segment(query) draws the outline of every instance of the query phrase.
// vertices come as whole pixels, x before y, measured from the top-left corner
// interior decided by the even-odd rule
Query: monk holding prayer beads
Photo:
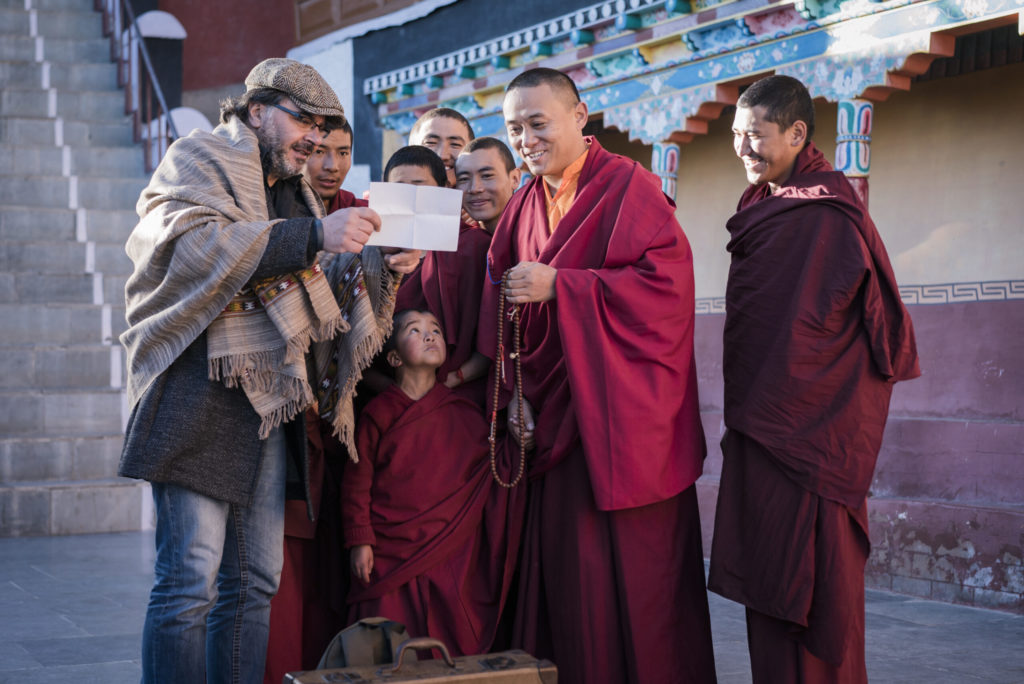
[[[513,645],[557,663],[560,683],[714,683],[715,675],[695,481],[701,473],[706,449],[699,416],[693,347],[694,287],[691,250],[657,178],[634,161],[606,152],[596,140],[582,135],[589,113],[572,80],[558,71],[540,68],[524,72],[509,84],[502,104],[509,141],[535,177],[510,200],[493,236],[479,325],[479,351],[494,357],[500,407],[508,407],[508,430],[530,448],[528,497]],[[506,317],[519,307],[521,339]],[[498,316],[505,320],[498,339]]]

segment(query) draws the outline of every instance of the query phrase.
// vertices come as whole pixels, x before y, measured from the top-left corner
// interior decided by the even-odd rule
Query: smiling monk
[[[709,579],[710,589],[746,606],[749,649],[754,683],[797,682],[867,682],[864,648],[864,570],[870,548],[866,499],[882,438],[894,382],[920,375],[912,322],[900,296],[886,250],[867,210],[843,174],[834,170],[813,143],[814,106],[806,87],[796,79],[778,74],[753,83],[739,98],[733,126],[734,147],[750,183],[729,223],[731,263],[727,287],[723,358],[725,439]]]
[[[474,139],[456,159],[456,188],[464,192],[463,208],[487,233],[493,233],[504,210],[520,183],[521,174],[508,147],[500,140],[487,136]]]
[[[351,126],[347,122],[331,131],[317,146],[308,160],[303,173],[304,177],[321,198],[325,205],[328,214],[338,210],[355,206],[367,206],[367,201],[358,198],[352,193],[341,188],[352,165],[352,147],[353,143]]]
[[[535,177],[511,199],[497,226],[488,257],[492,285],[485,287],[480,321],[479,350],[496,357],[499,280],[507,269],[506,302],[522,306],[522,416],[513,395],[516,375],[510,324],[505,325],[501,403],[509,406],[509,431],[534,451],[529,461],[529,503],[523,542],[514,645],[556,662],[562,683],[714,683],[715,677],[695,483],[702,470],[705,447],[699,416],[693,348],[694,290],[691,250],[657,178],[634,161],[606,152],[596,140],[582,135],[589,114],[571,79],[556,70],[532,69],[513,79],[506,92],[503,107],[509,141]]]
[[[448,187],[454,187],[456,181],[455,168],[455,161],[459,154],[474,137],[472,128],[468,120],[456,110],[442,107],[429,110],[418,118],[409,133],[409,145],[422,145],[434,151],[441,159],[445,167]]]

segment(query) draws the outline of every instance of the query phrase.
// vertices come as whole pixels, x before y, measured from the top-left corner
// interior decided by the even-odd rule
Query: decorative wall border
[[[722,102],[700,100],[717,87],[772,72],[791,74],[806,82],[813,95],[833,102],[858,97],[883,99],[890,90],[909,89],[911,78],[937,56],[951,54],[954,41],[949,29],[1022,13],[1024,0],[791,0],[765,4],[767,0],[724,0],[709,9],[663,19],[665,4],[649,0],[609,0],[521,30],[485,44],[480,44],[363,81],[364,92],[377,103],[381,126],[404,135],[422,110],[475,98],[475,106],[467,115],[479,135],[496,135],[504,128],[499,106],[490,95],[528,65],[515,56],[511,65],[505,57],[511,47],[517,55],[530,46],[564,44],[561,52],[526,53],[529,62],[559,68],[573,76],[592,114],[604,114],[606,126],[617,128],[648,144],[668,139],[684,142],[706,131],[706,119],[701,106]],[[658,51],[681,37],[688,47],[683,53]],[[624,29],[628,19],[642,16],[641,28]],[[380,89],[401,86],[391,101]],[[499,69],[487,58],[505,61]],[[402,80],[421,79],[415,87]],[[425,76],[432,85],[423,86]]]
[[[363,83],[364,94],[368,94],[410,81],[449,71],[464,65],[474,64],[525,48],[542,41],[566,37],[574,31],[583,30],[608,21],[625,12],[639,12],[643,10],[652,10],[664,4],[663,0],[607,0],[507,34],[498,38],[480,43],[428,60],[369,78]]]
[[[927,305],[1015,300],[1024,300],[1024,280],[1000,280],[990,281],[900,286],[901,299],[905,305]],[[696,315],[726,314],[724,297],[696,298]]]
[[[941,304],[971,302],[1015,300],[1024,300],[1024,280],[1002,280],[977,282],[903,286],[899,288],[902,301],[906,304]]]

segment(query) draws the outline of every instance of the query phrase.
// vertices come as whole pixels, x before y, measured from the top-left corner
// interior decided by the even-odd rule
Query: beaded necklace
[[[497,329],[497,348],[495,356],[495,377],[489,438],[491,472],[494,479],[501,486],[507,489],[513,488],[519,484],[525,472],[526,450],[522,436],[523,406],[521,356],[520,329],[521,309],[520,305],[511,305],[509,315],[513,328],[513,349],[508,358],[514,362],[515,382],[514,390],[518,404],[520,425],[516,428],[520,430],[518,442],[520,449],[520,458],[517,476],[510,482],[503,481],[498,473],[496,461],[496,437],[498,406],[500,387],[504,382],[504,343],[503,339],[504,323],[505,295],[510,269],[504,273],[500,282]]]

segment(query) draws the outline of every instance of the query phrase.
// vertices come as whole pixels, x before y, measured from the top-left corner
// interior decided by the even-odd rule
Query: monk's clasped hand
[[[556,298],[556,291],[555,284],[557,273],[556,269],[548,265],[536,262],[520,262],[509,272],[506,288],[506,302],[513,304],[520,304],[549,301]]]
[[[508,407],[508,429],[516,440],[528,451],[534,449],[536,445],[535,438],[535,425],[534,412],[531,405],[524,398],[522,404],[523,416],[519,416],[519,402],[514,396]]]
[[[421,250],[391,248],[382,248],[382,252],[385,256],[385,261],[388,267],[393,271],[406,275],[413,272],[426,253]]]

